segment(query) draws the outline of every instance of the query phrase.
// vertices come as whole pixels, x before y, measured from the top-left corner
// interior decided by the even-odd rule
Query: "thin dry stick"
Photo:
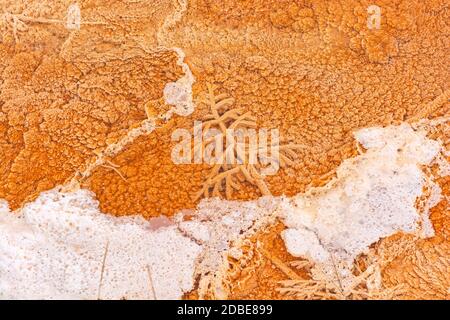
[[[336,278],[338,285],[338,287],[343,297],[345,298],[344,289],[342,285],[342,281],[339,275],[335,261],[334,256],[330,251],[330,256],[333,268]]]
[[[98,300],[100,300],[101,289],[103,278],[104,271],[105,267],[106,259],[108,251],[109,245],[109,240],[108,240],[105,246],[105,250],[102,263],[102,266],[100,278],[98,289],[97,301]]]
[[[36,18],[27,16],[20,14],[16,14],[18,15],[12,15],[18,18],[19,20],[28,22],[32,23],[53,24],[64,24],[67,22],[64,20],[55,19],[41,18]],[[80,24],[89,25],[106,25],[108,24],[104,22],[92,21],[94,22],[86,21],[81,21]]]
[[[101,166],[105,168],[106,168],[110,169],[114,171],[121,177],[123,181],[127,182],[127,180],[125,178],[117,168],[112,165],[108,165],[102,164]],[[108,163],[110,163],[109,161]]]
[[[155,300],[158,300],[156,294],[155,287],[154,289],[153,281],[151,273],[151,269],[150,265],[146,265],[146,268],[149,279],[149,286],[151,289],[151,291]]]
[[[271,255],[268,251],[263,248],[259,246],[258,249],[263,255],[265,257],[275,266],[287,276],[292,280],[304,280],[300,276],[285,264],[279,259],[278,258]]]

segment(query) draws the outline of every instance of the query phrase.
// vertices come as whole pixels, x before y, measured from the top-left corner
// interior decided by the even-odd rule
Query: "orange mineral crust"
[[[176,55],[169,50],[147,51],[133,37],[131,25],[121,26],[106,22],[114,18],[115,8],[105,4],[84,4],[88,8],[82,11],[86,20],[100,19],[101,12],[107,14],[102,24],[87,25],[78,31],[70,32],[60,23],[39,23],[40,19],[48,18],[63,19],[68,4],[56,2],[45,4],[40,1],[7,2],[1,1],[1,9],[16,18],[3,16],[0,24],[2,32],[0,45],[1,57],[0,121],[1,169],[0,197],[7,199],[13,208],[17,208],[27,199],[64,182],[78,171],[82,171],[86,163],[108,144],[114,142],[127,133],[132,126],[138,124],[146,117],[143,105],[149,101],[159,99],[165,83],[178,79],[181,70],[176,64]],[[21,32],[14,29],[14,19],[20,19],[27,27]],[[123,14],[137,11],[122,5]],[[33,16],[37,21],[28,19]]]
[[[226,1],[204,0],[78,1],[75,8],[70,0],[0,0],[0,198],[7,201],[11,210],[16,210],[33,201],[42,193],[61,185],[64,191],[88,189],[98,198],[100,211],[117,216],[140,215],[147,219],[193,212],[203,199],[215,197],[243,201],[257,200],[264,196],[295,196],[331,182],[343,161],[357,156],[363,150],[352,134],[358,129],[420,122],[425,119],[448,119],[438,125],[429,125],[427,135],[449,149],[448,117],[450,113],[448,40],[450,8],[441,0],[312,1],[302,0]],[[423,238],[398,232],[372,244],[369,251],[358,256],[352,273],[359,279],[352,292],[344,294],[340,287],[327,286],[308,260],[290,255],[281,235],[286,228],[281,219],[263,226],[236,247],[245,252],[244,257],[230,258],[221,274],[224,293],[210,293],[197,287],[185,294],[185,298],[276,299],[433,299],[449,299],[450,278],[449,177],[438,173],[440,168],[423,165],[424,172],[434,172],[442,197],[429,212],[435,235]],[[280,170],[272,175],[261,177],[258,165],[226,165],[218,167],[207,163],[175,163],[172,154],[178,143],[172,136],[178,129],[193,135],[196,121],[203,121],[202,128],[212,127],[220,131],[237,127],[258,130],[280,130]],[[194,151],[197,144],[192,140],[187,148]],[[377,280],[379,285],[375,291],[370,285]],[[448,160],[448,150],[441,160]]]
[[[297,151],[299,158],[293,166],[280,170],[278,174],[267,178],[269,189],[273,195],[293,195],[334,169],[344,159],[353,155],[352,130],[373,125],[386,125],[411,118],[422,111],[422,106],[444,94],[449,76],[446,51],[448,47],[443,27],[445,13],[438,15],[432,13],[440,10],[440,2],[427,2],[381,3],[385,17],[379,30],[367,30],[367,3],[360,3],[315,1],[308,3],[278,1],[257,3],[251,2],[200,2],[192,1],[180,21],[168,30],[164,38],[167,45],[183,48],[188,63],[195,77],[194,96],[207,92],[206,83],[215,83],[217,93],[225,93],[235,99],[233,108],[241,108],[252,113],[259,128],[278,128],[282,139],[306,146]],[[103,170],[92,178],[91,187],[98,195],[104,207],[118,214],[137,213],[153,216],[164,210],[169,216],[181,208],[194,206],[195,193],[201,189],[202,178],[207,172],[204,165],[174,165],[170,158],[172,128],[193,129],[194,121],[203,119],[210,110],[199,103],[194,113],[167,128],[132,144],[126,161],[132,161],[136,177],[126,182],[113,171]],[[257,188],[249,188],[244,187],[232,194],[232,199],[250,199],[262,195]],[[445,100],[434,108],[449,107]],[[177,185],[173,192],[166,191],[169,185]],[[163,210],[158,204],[165,203]]]

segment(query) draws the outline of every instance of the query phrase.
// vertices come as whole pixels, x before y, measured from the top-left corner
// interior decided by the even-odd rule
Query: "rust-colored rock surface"
[[[171,136],[176,129],[194,130],[194,122],[210,114],[210,107],[200,101],[212,83],[216,91],[234,99],[232,107],[255,116],[256,129],[278,129],[282,142],[304,146],[295,150],[295,161],[265,179],[270,194],[292,196],[328,182],[341,162],[358,154],[352,133],[357,129],[450,116],[448,41],[450,10],[442,0],[319,1],[287,0],[260,1],[168,0],[115,1],[97,0],[78,1],[81,14],[80,28],[67,28],[69,0],[0,0],[0,153],[0,198],[7,200],[14,210],[33,200],[42,192],[60,185],[78,186],[93,191],[100,203],[100,210],[119,216],[137,214],[145,217],[172,216],[182,210],[195,208],[200,200],[196,197],[212,167],[207,164],[175,164],[170,154],[176,145]],[[449,177],[438,180],[444,198],[430,213],[436,236],[418,240],[399,234],[380,241],[372,247],[383,260],[382,275],[384,287],[405,286],[396,298],[450,299]],[[279,234],[285,228],[280,222],[251,237],[249,249],[259,253],[233,273],[228,297],[236,299],[275,299],[296,298],[280,292],[278,282],[298,277],[308,279],[307,271],[294,269],[290,263],[296,259],[287,252]],[[165,87],[187,75],[182,63],[187,65],[195,80],[192,89],[195,111],[188,115],[173,114],[164,94]],[[261,196],[261,189],[248,181],[241,181],[228,198],[232,200],[254,200]],[[155,120],[156,128],[124,140],[131,130],[142,127],[149,120]],[[374,14],[367,10],[373,4],[381,9],[380,26],[369,26],[368,19]],[[434,134],[449,149],[448,123],[439,127]],[[186,298],[196,298],[198,293],[194,290]]]

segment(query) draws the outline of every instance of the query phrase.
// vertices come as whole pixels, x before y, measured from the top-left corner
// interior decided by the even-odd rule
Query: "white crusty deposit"
[[[337,170],[335,178],[323,187],[310,190],[304,194],[300,194],[286,202],[283,220],[287,228],[282,234],[288,250],[292,255],[306,258],[330,271],[334,275],[336,267],[341,273],[338,277],[342,278],[351,277],[350,270],[354,260],[358,255],[367,251],[370,245],[383,238],[398,232],[414,233],[419,236],[428,237],[433,235],[433,229],[428,216],[428,209],[437,204],[440,199],[440,188],[432,179],[423,172],[421,166],[428,166],[439,156],[442,146],[438,141],[427,138],[425,131],[413,129],[408,123],[397,126],[365,128],[354,133],[356,140],[367,150],[358,156],[344,161]],[[429,190],[430,194],[418,209],[417,202],[423,195],[424,190]]]
[[[192,210],[192,219],[185,221],[181,212],[174,220],[164,217],[154,218],[148,221],[139,216],[117,218],[100,212],[97,202],[89,190],[78,190],[70,193],[55,189],[43,193],[35,200],[16,212],[10,212],[6,202],[0,200],[0,299],[179,299],[187,292],[193,289],[196,276],[211,274],[201,282],[205,285],[216,279],[213,275],[223,267],[227,250],[248,233],[257,229],[262,220],[274,210],[273,202],[262,199],[244,204],[236,201],[222,201],[218,199],[203,200],[197,211]]]
[[[192,289],[195,259],[201,251],[201,247],[181,234],[175,225],[166,225],[155,229],[151,224],[140,217],[120,218],[111,217],[100,212],[97,201],[93,200],[91,192],[84,190],[68,193],[53,190],[41,194],[37,200],[24,206],[20,212],[10,213],[5,203],[0,208],[0,298],[41,299],[134,299],[179,299],[184,292]]]

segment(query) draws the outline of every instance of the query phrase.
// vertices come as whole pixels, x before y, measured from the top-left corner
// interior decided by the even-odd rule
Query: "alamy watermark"
[[[81,26],[81,13],[79,5],[76,3],[69,5],[67,12],[66,20],[66,24],[65,25],[67,29],[72,30],[79,30]]]
[[[367,21],[367,25],[368,29],[372,30],[373,29],[380,29],[381,25],[381,9],[379,6],[375,5],[370,5],[367,9],[368,16]]]

